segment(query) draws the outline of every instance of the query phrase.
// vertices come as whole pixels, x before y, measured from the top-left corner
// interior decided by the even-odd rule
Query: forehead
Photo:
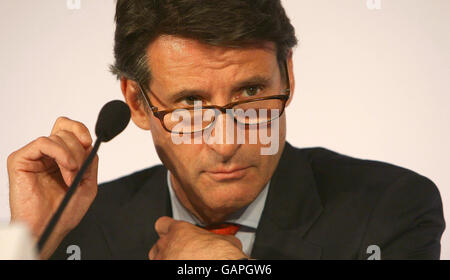
[[[191,76],[226,75],[241,75],[246,72],[259,71],[270,73],[277,65],[275,44],[270,42],[262,43],[255,45],[237,48],[212,46],[200,42],[196,40],[167,35],[158,37],[148,48],[148,55],[149,63],[152,74],[152,79],[169,79],[173,80],[173,77],[180,79]]]

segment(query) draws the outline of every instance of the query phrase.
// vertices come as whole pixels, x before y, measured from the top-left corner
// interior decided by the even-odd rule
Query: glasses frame
[[[291,96],[290,81],[289,73],[287,63],[288,62],[284,61],[284,66],[286,75],[287,85],[288,87],[281,92],[285,94],[275,95],[244,100],[233,102],[223,106],[216,105],[212,105],[202,106],[202,109],[216,109],[222,113],[226,113],[226,110],[234,107],[238,105],[258,101],[277,99],[282,100],[282,109],[278,117],[264,123],[269,123],[274,120],[282,116],[285,110],[286,104],[290,97]],[[164,118],[166,115],[175,111],[184,109],[192,111],[193,107],[177,108],[159,111],[158,107],[152,105],[149,97],[145,92],[139,82],[136,82],[148,106],[152,112],[154,116],[160,120],[162,126],[166,131],[170,133],[183,134],[191,134],[201,132],[209,128],[215,121],[214,121],[209,125],[201,130],[192,132],[174,132],[167,128],[164,122]],[[149,93],[155,95],[153,91],[149,87]],[[233,118],[235,122],[239,122],[233,114]],[[242,124],[246,126],[254,125],[256,124]]]

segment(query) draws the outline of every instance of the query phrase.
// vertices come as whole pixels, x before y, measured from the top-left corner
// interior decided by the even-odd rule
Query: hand
[[[155,224],[155,228],[160,238],[150,251],[149,256],[149,260],[166,260],[164,259],[177,260],[236,260],[247,257],[242,251],[242,244],[236,237],[232,236],[219,235],[211,233],[206,230],[183,221],[177,221],[168,217],[160,217]]]
[[[25,222],[29,227],[37,243],[51,217],[58,207],[81,165],[91,150],[92,139],[88,130],[83,124],[60,116],[56,121],[49,137],[41,137],[15,152],[9,156],[7,165],[8,169],[10,194],[11,222],[18,221]],[[93,201],[97,193],[97,180],[98,158],[96,156],[87,171],[49,239],[43,249],[42,258],[46,258],[50,256],[68,232],[77,226]]]

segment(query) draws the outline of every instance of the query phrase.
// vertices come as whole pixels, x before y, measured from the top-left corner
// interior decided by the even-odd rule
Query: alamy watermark
[[[81,0],[66,0],[66,3],[67,9],[72,10],[77,10],[81,9]]]
[[[371,254],[370,255],[367,259],[368,260],[381,260],[381,250],[379,246],[377,245],[369,245],[366,251],[367,254]]]
[[[381,8],[381,0],[366,0],[366,5],[369,10],[380,10]]]
[[[216,109],[212,109],[202,110],[201,106],[195,105],[194,114],[192,117],[192,110],[182,109],[175,110],[171,115],[170,121],[176,123],[172,128],[171,139],[173,143],[177,145],[184,144],[200,144],[204,143],[209,144],[245,144],[247,136],[249,144],[262,144],[260,155],[273,155],[277,153],[279,148],[279,125],[280,109],[227,109],[225,114]],[[249,120],[250,124],[237,121],[234,119]],[[197,128],[198,132],[189,133],[193,128]],[[225,118],[225,138],[224,135],[223,118]],[[257,121],[261,119],[271,121]],[[208,124],[204,129],[203,126],[206,123]]]
[[[67,261],[68,260],[81,260],[81,250],[79,246],[75,245],[71,245],[67,247],[66,252],[68,255]]]

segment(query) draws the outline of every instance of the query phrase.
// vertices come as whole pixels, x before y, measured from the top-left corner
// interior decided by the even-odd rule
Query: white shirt
[[[244,253],[249,256],[252,250],[256,231],[265,203],[270,184],[270,180],[257,197],[252,203],[240,210],[232,214],[226,222],[230,223],[239,224],[241,227],[235,236],[242,242]],[[170,171],[167,172],[167,181],[169,188],[172,210],[173,219],[184,221],[196,225],[205,226],[198,219],[183,206],[174,192],[170,178]]]

